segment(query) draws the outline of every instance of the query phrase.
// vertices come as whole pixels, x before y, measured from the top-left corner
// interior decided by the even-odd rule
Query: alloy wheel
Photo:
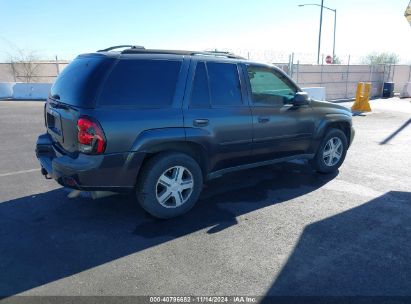
[[[343,145],[341,139],[337,137],[332,137],[334,138],[329,139],[326,144],[323,150],[323,158],[325,165],[331,167],[337,164],[340,160],[342,156],[343,152]]]
[[[194,187],[194,181],[192,173],[184,166],[175,166],[168,169],[162,173],[158,179],[156,186],[156,197],[158,202],[163,206],[167,208],[175,208],[180,206],[187,202],[191,195],[193,191]]]

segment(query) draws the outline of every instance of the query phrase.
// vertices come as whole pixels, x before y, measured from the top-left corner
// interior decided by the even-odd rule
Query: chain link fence
[[[9,63],[0,63],[0,82],[14,82],[37,83],[52,83],[59,74],[69,63],[69,61],[62,61],[57,60],[53,61],[44,61]]]
[[[220,51],[229,51],[249,59],[269,63],[273,63],[279,67],[292,78],[302,87],[325,87],[327,100],[350,99],[355,96],[356,87],[358,82],[370,82],[372,85],[372,96],[375,97],[381,96],[384,82],[395,82],[395,92],[399,93],[407,82],[411,81],[411,65],[393,65],[389,64],[373,65],[367,65],[361,64],[362,58],[358,56],[340,56],[339,59],[340,64],[326,64],[322,55],[320,65],[314,63],[317,59],[316,54],[304,53],[289,53],[260,49],[223,49]],[[0,63],[0,82],[25,82],[52,83],[60,72],[68,65],[68,61],[53,60],[51,61],[45,61],[25,63]]]
[[[371,97],[381,97],[384,82],[395,82],[395,93],[400,93],[405,84],[411,81],[411,65],[399,65],[387,64],[371,65],[361,64],[364,60],[363,56],[345,55],[337,56],[338,64],[326,64],[324,55],[320,55],[320,64],[316,64],[317,60],[317,55],[312,53],[292,53],[278,52],[273,50],[251,49],[226,49],[223,51],[229,51],[251,60],[255,60],[274,64],[280,68],[302,87],[325,87],[327,100],[350,99],[355,97],[356,90],[358,82],[368,82],[372,83]]]

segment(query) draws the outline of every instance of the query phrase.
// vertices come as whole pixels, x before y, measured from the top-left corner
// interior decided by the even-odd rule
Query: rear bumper
[[[134,189],[135,184],[140,167],[144,158],[144,153],[131,152],[100,155],[88,155],[80,153],[75,157],[64,154],[54,146],[51,136],[47,133],[39,136],[36,146],[36,155],[40,162],[43,174],[46,173],[60,184],[67,187],[82,190],[101,190],[121,192]]]

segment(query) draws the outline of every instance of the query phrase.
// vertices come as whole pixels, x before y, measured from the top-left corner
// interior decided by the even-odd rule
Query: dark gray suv
[[[204,180],[219,177],[228,172],[297,159],[307,159],[317,172],[328,173],[337,170],[342,163],[354,135],[351,112],[347,108],[331,103],[312,100],[286,75],[275,66],[253,62],[229,53],[154,50],[132,47],[119,52],[107,50],[78,56],[60,75],[52,87],[44,112],[47,132],[38,138],[36,151],[44,176],[53,178],[66,187],[88,191],[135,192],[142,207],[155,217],[168,218],[180,215],[189,210],[197,202]]]

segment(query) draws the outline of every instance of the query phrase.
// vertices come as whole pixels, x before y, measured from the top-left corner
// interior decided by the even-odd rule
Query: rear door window
[[[131,60],[123,59],[118,62],[109,76],[101,91],[99,99],[99,105],[106,105],[133,106],[140,107],[155,108],[167,106],[171,106],[174,96],[177,82],[182,62],[175,60]]]
[[[107,72],[115,60],[106,57],[94,56],[80,56],[71,62],[60,74],[53,85],[50,92],[53,99],[58,100],[63,103],[75,106],[89,108],[94,107],[95,103],[97,89],[99,88]]]
[[[241,89],[237,64],[227,63],[207,62],[207,68],[209,81],[211,100],[211,104],[214,106],[241,106],[242,102]]]

